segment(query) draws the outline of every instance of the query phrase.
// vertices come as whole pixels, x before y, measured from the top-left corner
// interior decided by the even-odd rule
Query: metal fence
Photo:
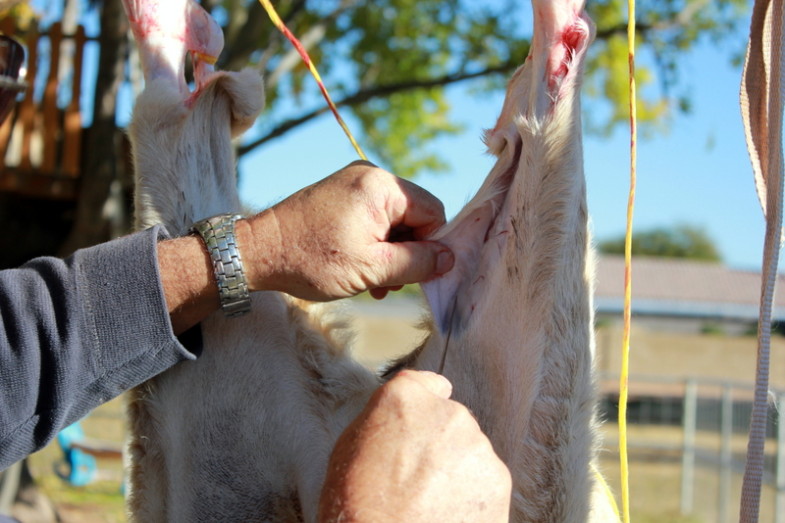
[[[631,460],[636,456],[658,456],[663,460],[680,460],[680,513],[685,516],[695,516],[701,521],[715,521],[722,523],[738,520],[738,502],[745,461],[747,435],[752,406],[753,388],[751,384],[705,379],[636,376],[631,378],[628,408],[628,424],[632,427],[671,427],[673,437],[664,437],[668,432],[656,432],[657,437],[648,437],[646,430],[632,431],[628,441]],[[785,391],[771,390],[769,397],[765,468],[763,482],[765,491],[762,498],[761,521],[785,522],[785,413]],[[600,384],[602,393],[601,414],[611,425],[617,419],[618,378],[606,375],[601,377]],[[612,449],[614,441],[606,441],[606,446]]]

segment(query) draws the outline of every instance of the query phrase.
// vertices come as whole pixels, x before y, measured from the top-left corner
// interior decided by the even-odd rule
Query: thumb
[[[402,379],[406,378],[414,380],[433,394],[448,400],[452,393],[453,387],[450,381],[442,375],[429,371],[420,371],[409,369],[405,369],[397,374],[394,379]]]
[[[452,268],[455,262],[454,254],[446,245],[432,241],[408,241],[406,242],[384,243],[382,248],[387,250],[381,258],[386,260],[386,266],[380,267],[381,281],[377,285],[381,287],[414,283],[418,283],[444,274]]]

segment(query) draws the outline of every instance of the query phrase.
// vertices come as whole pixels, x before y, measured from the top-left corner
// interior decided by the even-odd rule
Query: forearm
[[[158,244],[158,259],[161,282],[174,333],[179,334],[199,323],[220,307],[219,295],[212,260],[200,235],[193,234],[184,237],[162,241]],[[250,291],[271,290],[286,290],[278,268],[282,265],[282,255],[273,211],[266,211],[250,218],[239,220],[235,223],[235,239],[243,261],[245,277]]]
[[[200,322],[219,307],[219,300],[210,259],[203,242],[198,236],[193,235],[180,238],[158,242],[158,257],[161,282],[174,333],[179,334]]]
[[[157,275],[156,259],[157,233],[151,230],[78,252],[68,259],[43,258],[35,260],[18,269],[0,272],[0,427],[0,470],[45,444],[65,425],[82,417],[93,408],[185,359],[194,358],[174,337]]]

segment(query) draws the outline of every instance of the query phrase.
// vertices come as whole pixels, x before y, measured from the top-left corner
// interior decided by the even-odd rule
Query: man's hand
[[[304,299],[322,301],[352,296],[369,289],[377,299],[404,284],[423,281],[444,273],[453,267],[454,256],[444,244],[423,240],[445,222],[442,203],[425,190],[366,162],[355,162],[325,179],[300,191],[263,213],[247,220],[251,230],[250,241],[246,239],[241,245],[251,288],[280,290]],[[263,260],[262,271],[255,273],[252,264],[257,260]]]
[[[452,268],[454,257],[449,248],[440,243],[422,240],[445,222],[442,204],[426,191],[366,162],[355,162],[327,178],[297,193],[270,209],[247,219],[236,221],[235,230],[250,291],[279,290],[300,298],[319,301],[349,297],[369,289],[374,297],[380,298],[404,284],[423,281],[445,273]],[[220,306],[211,260],[201,239],[191,235],[159,243],[158,251],[160,275],[174,331],[180,333],[201,321]]]
[[[449,398],[452,388],[446,378],[429,372],[404,371],[374,393],[365,409],[340,437],[331,456],[320,504],[320,522],[327,522],[451,522],[468,521],[499,522],[508,520],[511,494],[511,479],[508,469],[496,455],[490,443],[466,408]]]

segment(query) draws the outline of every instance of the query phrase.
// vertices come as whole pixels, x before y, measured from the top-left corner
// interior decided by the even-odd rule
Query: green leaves
[[[448,165],[427,148],[428,144],[440,136],[459,132],[462,127],[453,123],[443,86],[450,83],[449,75],[462,73],[473,68],[478,70],[507,59],[508,48],[496,36],[499,32],[498,13],[470,9],[457,0],[439,1],[388,0],[365,3],[351,14],[349,23],[351,44],[349,56],[356,70],[360,90],[371,91],[381,86],[400,86],[387,96],[377,96],[362,104],[353,105],[352,110],[363,126],[367,146],[395,173],[402,176],[411,176],[424,169],[435,171],[447,169]]]
[[[680,58],[702,40],[707,39],[716,42],[734,38],[748,9],[744,0],[650,0],[637,2],[636,80],[639,94],[637,109],[639,123],[644,134],[666,129],[669,118],[675,111],[688,112],[690,103],[688,94],[674,94],[674,90],[679,88]],[[629,118],[628,56],[626,28],[627,2],[622,0],[597,0],[588,4],[588,10],[596,24],[597,35],[587,66],[586,93],[591,99],[587,105],[597,105],[603,110],[588,112],[586,122],[591,132],[608,133],[621,123],[626,124]],[[730,52],[729,61],[734,60],[735,54]]]
[[[721,261],[721,256],[713,241],[703,229],[688,225],[679,225],[672,228],[656,228],[635,233],[632,239],[632,255],[677,258],[683,258],[708,261]],[[624,235],[620,237],[599,242],[598,248],[601,253],[608,254],[624,254]]]
[[[354,129],[362,146],[389,169],[406,177],[425,169],[442,171],[449,165],[428,147],[439,137],[461,131],[445,94],[445,87],[463,81],[473,94],[503,89],[512,71],[524,60],[529,48],[531,13],[527,3],[510,0],[278,0],[275,5],[284,20],[298,36],[311,35],[309,50],[335,100],[356,117],[361,129]],[[742,45],[736,35],[747,8],[745,0],[638,0],[637,80],[639,91],[638,119],[643,134],[666,130],[671,114],[689,109],[689,95],[679,83],[680,57],[704,39]],[[304,67],[284,57],[292,47],[276,33],[255,0],[224,0],[220,7],[225,13],[227,41],[222,63],[234,67],[250,62],[263,70],[271,81],[268,87],[268,114],[278,122],[259,130],[261,138],[240,148],[242,154],[320,115],[323,105]],[[590,52],[585,85],[587,127],[590,132],[607,133],[628,120],[628,65],[626,31],[626,0],[592,0],[587,6],[597,27],[597,38]],[[742,50],[730,49],[729,61]]]
[[[428,151],[427,144],[439,135],[460,132],[460,126],[451,123],[448,117],[449,105],[445,99],[443,90],[433,88],[416,90],[406,93],[397,93],[385,98],[376,98],[355,109],[355,114],[363,125],[367,143],[390,169],[400,176],[409,177],[424,169],[432,171],[446,170],[448,166],[434,153]]]

